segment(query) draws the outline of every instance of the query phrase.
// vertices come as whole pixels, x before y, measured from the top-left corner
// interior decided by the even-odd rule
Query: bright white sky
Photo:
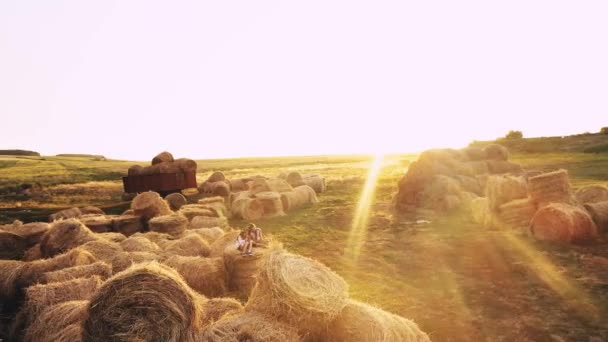
[[[474,140],[497,138],[511,129],[523,130],[525,136],[544,136],[597,131],[608,123],[608,1],[310,1],[47,1],[5,0],[0,2],[0,148],[32,149],[44,154],[91,153],[117,158],[146,160],[165,149],[177,156],[196,158],[218,157],[415,151],[431,147],[461,147]]]

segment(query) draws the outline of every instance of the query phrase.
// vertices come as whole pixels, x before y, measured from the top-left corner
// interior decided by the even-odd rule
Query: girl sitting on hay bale
[[[253,246],[253,241],[248,234],[247,231],[241,231],[239,235],[237,236],[236,240],[236,244],[237,250],[241,251],[241,255],[244,256],[252,256],[253,254],[252,250]]]
[[[255,246],[260,245],[262,244],[263,236],[262,229],[258,227],[253,223],[249,223],[247,226],[247,233],[249,238],[252,242],[254,247]]]

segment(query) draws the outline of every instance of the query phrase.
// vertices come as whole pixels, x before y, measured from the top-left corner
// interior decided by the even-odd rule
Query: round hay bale
[[[24,261],[31,261],[38,260],[44,258],[41,251],[40,246],[40,244],[36,244],[28,249],[21,260]]]
[[[143,167],[140,171],[140,175],[150,175],[159,174],[160,172],[160,168],[156,166],[159,164],[156,165],[148,166]]]
[[[528,228],[531,220],[537,209],[533,201],[529,198],[524,198],[511,201],[504,204],[500,205],[497,215],[501,222],[513,228]]]
[[[348,303],[341,312],[336,319],[333,320],[327,328],[322,340],[326,342],[356,341],[365,342],[390,341],[415,342],[430,341],[428,335],[421,330],[415,322],[364,303],[353,300],[348,300]]]
[[[158,245],[146,238],[141,236],[131,236],[120,243],[120,245],[125,252],[148,252],[155,253],[161,250]]]
[[[24,338],[24,342],[41,342],[68,341],[77,342],[82,340],[82,330],[81,326],[87,316],[88,301],[83,300],[77,301],[69,301],[57,304],[45,309],[35,321],[31,323],[27,330]]]
[[[291,172],[286,176],[286,180],[288,184],[295,188],[296,187],[300,186],[305,185],[302,175],[298,172]]]
[[[196,173],[197,167],[197,163],[193,160],[185,158],[180,158],[176,160],[175,159],[175,164],[179,169],[180,171],[185,173],[192,172]]]
[[[285,192],[281,193],[281,200],[284,210],[288,211],[300,208],[310,204],[318,203],[318,199],[316,193],[310,186],[306,185],[295,187],[293,192]]]
[[[97,236],[98,237],[102,239],[107,241],[119,243],[127,238],[124,234],[116,232],[108,232],[104,233],[98,233]]]
[[[0,229],[10,233],[16,234],[24,239],[28,247],[39,243],[43,235],[50,229],[50,224],[43,222],[32,222],[34,223],[21,224],[17,224],[3,225]]]
[[[227,181],[232,192],[237,192],[250,190],[246,179],[229,179]]]
[[[254,311],[275,317],[280,320],[298,327],[302,332],[314,333],[337,317],[347,303],[348,295],[348,286],[342,278],[325,266],[314,260],[284,252],[278,251],[270,253],[266,263],[257,278],[257,282],[245,307],[247,311]]]
[[[517,174],[522,174],[523,170],[520,165],[512,162],[500,160],[489,160],[486,161],[488,168],[490,174],[504,174],[508,173]]]
[[[188,219],[180,214],[170,214],[172,215],[167,215],[155,217],[150,220],[148,224],[149,230],[155,232],[164,233],[175,236],[179,236],[186,231],[188,224]]]
[[[187,204],[187,200],[183,194],[179,193],[173,193],[166,196],[165,199],[169,205],[170,209],[174,211],[176,211],[180,209],[183,205]]]
[[[600,185],[592,185],[588,186],[585,186],[577,190],[574,195],[577,202],[582,204],[589,203],[595,203],[599,202],[608,201],[608,187]]]
[[[486,159],[486,153],[483,149],[478,147],[477,147],[472,146],[461,149],[462,152],[466,157],[469,161],[482,161]]]
[[[228,227],[228,220],[224,217],[213,217],[201,216],[197,216],[192,219],[192,221],[189,226],[189,229],[200,229],[205,228],[224,227]]]
[[[492,160],[496,160],[507,161],[509,157],[508,149],[505,147],[501,145],[497,144],[491,144],[484,147],[483,150],[486,156],[486,159]]]
[[[477,178],[473,177],[465,176],[456,176],[456,178],[460,184],[461,189],[468,192],[473,193],[479,196],[483,195],[482,187],[479,182]]]
[[[264,213],[264,207],[262,203],[259,199],[245,198],[240,199],[236,200],[232,203],[231,212],[234,218],[241,218],[250,221],[254,221],[259,219],[263,217]]]
[[[230,187],[225,181],[221,181],[213,182],[206,181],[201,184],[198,189],[200,194],[212,195],[217,196],[228,197],[230,194]]]
[[[83,341],[87,342],[124,341],[165,341],[169,342],[194,341],[196,336],[202,332],[203,311],[200,296],[193,292],[177,273],[168,267],[153,263],[135,266],[124,272],[119,273],[104,283],[90,301],[88,309],[89,314],[83,325]]]
[[[164,151],[160,153],[153,158],[151,164],[154,165],[159,164],[165,162],[172,162],[174,161],[174,157],[173,156],[170,152]]]
[[[307,176],[303,178],[304,183],[312,188],[317,194],[325,192],[326,188],[325,178],[322,177],[318,175],[307,175]]]
[[[102,239],[97,240],[88,242],[79,247],[81,249],[89,253],[99,260],[109,263],[111,263],[115,256],[119,253],[123,252],[122,247],[118,243]]]
[[[219,257],[211,258],[198,257],[194,256],[190,257],[177,255],[174,255],[165,260],[164,264],[169,266],[176,270],[183,278],[186,283],[195,291],[208,297],[220,297],[226,294],[227,286],[227,276],[223,258]]]
[[[283,204],[281,200],[281,195],[277,192],[259,192],[254,195],[263,205],[264,216],[267,217],[284,216],[285,214],[283,210]]]
[[[467,163],[468,166],[474,175],[479,175],[491,173],[487,162],[488,161],[482,160],[479,161],[472,161]]]
[[[204,205],[194,204],[184,205],[178,212],[181,216],[182,215],[188,219],[188,221],[192,221],[195,217],[200,216],[213,217],[217,217],[221,216],[219,212],[213,208]]]
[[[236,200],[244,198],[251,198],[252,196],[250,192],[248,191],[241,191],[239,192],[235,192],[231,193],[228,199],[229,204],[232,206],[232,205]]]
[[[599,230],[604,232],[608,231],[608,201],[602,201],[604,202],[592,203],[588,203],[584,204],[584,207],[590,215],[592,219],[595,223]]]
[[[251,341],[270,342],[274,341],[289,342],[297,342],[302,341],[296,329],[286,324],[275,321],[258,313],[249,312],[225,315],[225,316],[207,328],[203,336],[203,341],[216,342],[230,342]]]
[[[226,201],[224,197],[219,196],[215,196],[213,197],[209,197],[203,198],[198,200],[198,204],[201,205],[207,205],[211,207],[214,207],[223,208],[225,212],[225,203]]]
[[[257,194],[258,192],[262,192],[271,191],[266,178],[258,177],[254,179],[250,185],[250,187],[249,192],[253,195]]]
[[[282,192],[288,192],[293,191],[293,187],[285,180],[278,178],[271,178],[266,180],[266,183],[270,191],[279,193]]]
[[[49,230],[42,236],[40,244],[41,251],[44,257],[51,257],[65,252],[71,249],[97,239],[94,233],[84,225],[77,219],[67,219],[65,220],[56,221],[52,223]]]
[[[80,221],[86,226],[94,233],[102,233],[111,232],[114,225],[112,216],[100,215],[88,215],[80,217]]]
[[[82,214],[79,208],[74,207],[74,208],[65,209],[50,215],[49,217],[49,221],[52,222],[57,220],[75,218],[79,217]]]
[[[0,231],[0,259],[7,260],[18,260],[22,259],[26,251],[27,247],[26,240],[22,237],[16,234],[10,233],[11,232]]]
[[[442,175],[438,175],[433,177],[432,181],[426,187],[421,194],[422,198],[419,202],[420,206],[427,208],[443,211],[449,211],[455,209],[461,204],[459,196],[462,191],[459,181],[449,176]]]
[[[530,232],[536,239],[543,240],[568,243],[588,241],[598,237],[597,227],[587,212],[580,208],[568,204],[560,203],[551,203],[539,209],[533,217],[531,221]]]
[[[45,283],[51,283],[62,282],[80,278],[87,278],[95,276],[99,277],[102,280],[108,279],[112,274],[111,266],[104,262],[96,262],[91,264],[71,267],[55,271],[43,273],[42,282]]]
[[[526,178],[506,175],[501,176],[490,176],[487,181],[486,188],[486,196],[489,202],[490,210],[495,211],[499,210],[500,205],[517,199],[528,198],[528,186],[525,179]]]
[[[127,171],[128,176],[134,176],[141,175],[143,167],[139,165],[132,165],[132,166],[128,168],[128,173]]]
[[[489,202],[486,197],[478,197],[480,198],[473,199],[470,204],[471,216],[474,222],[481,225],[486,228],[493,228],[493,222],[492,217],[493,213],[490,211]]]
[[[564,169],[556,171],[542,174],[537,176],[531,177],[528,180],[530,196],[539,208],[540,207],[548,203],[572,203],[572,197],[569,179],[568,172]]]
[[[144,218],[148,220],[154,217],[159,216],[168,215],[172,213],[170,208],[166,201],[165,202],[158,193],[154,192],[145,192],[139,194],[135,197],[131,203],[131,209],[133,209],[135,214]]]
[[[151,241],[161,247],[165,245],[170,241],[174,240],[176,237],[173,236],[165,233],[151,232],[146,232],[144,233],[138,233],[133,235],[133,236],[138,237],[143,237]]]
[[[136,233],[143,231],[144,227],[142,220],[142,217],[134,215],[121,215],[113,219],[113,230],[127,237]]]
[[[225,233],[219,238],[210,244],[210,252],[209,257],[223,257],[225,249],[229,246],[235,246],[236,250],[236,240],[241,231],[238,230],[234,230]]]
[[[26,262],[11,260],[0,260],[0,274],[3,274],[0,278],[0,302],[7,303],[15,300],[15,296],[18,289],[18,284],[21,274],[22,269],[26,264]]]
[[[249,297],[252,290],[255,285],[257,277],[261,270],[264,263],[271,252],[283,248],[279,245],[273,245],[268,248],[253,247],[253,256],[242,256],[235,243],[228,244],[224,250],[224,260],[228,274],[229,284],[229,288],[245,298]]]
[[[155,261],[160,261],[163,259],[160,255],[148,252],[120,252],[114,256],[111,262],[112,266],[112,273],[116,274],[125,270],[134,265],[142,263],[147,263]]]
[[[173,162],[163,162],[153,166],[159,169],[159,173],[164,174],[172,174],[177,173],[181,171],[177,163]]]
[[[167,254],[183,256],[195,256],[206,257],[210,255],[210,246],[208,242],[204,240],[199,236],[195,234],[189,234],[179,239],[171,241],[164,246],[164,250]]]
[[[101,209],[97,207],[93,206],[86,206],[81,208],[80,207],[81,214],[84,215],[105,215],[105,212]]]
[[[238,301],[232,298],[211,298],[204,304],[203,308],[205,316],[207,322],[213,322],[217,321],[223,317],[229,315],[239,314],[244,313],[244,308],[242,304]]]
[[[215,182],[222,181],[226,179],[223,173],[218,171],[215,172],[214,172],[208,177],[207,181],[210,182]]]
[[[205,228],[201,228],[189,229],[188,232],[190,234],[196,234],[202,238],[206,241],[211,244],[224,235],[224,230],[216,226],[216,227]]]

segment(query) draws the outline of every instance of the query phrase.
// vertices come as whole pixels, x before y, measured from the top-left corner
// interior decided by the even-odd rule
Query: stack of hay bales
[[[153,232],[165,233],[174,236],[178,236],[185,232],[188,226],[188,219],[184,216],[179,213],[175,213],[167,215],[158,216],[151,219],[148,223],[149,230]]]
[[[326,191],[326,183],[325,178],[317,174],[311,174],[303,175],[298,172],[291,172],[285,176],[286,182],[295,188],[304,185],[308,185],[318,194]]]
[[[574,203],[568,174],[568,172],[564,169],[542,174],[528,178],[530,195],[535,204],[539,207],[552,203],[567,203],[571,204]]]
[[[214,196],[229,197],[231,190],[231,184],[229,180],[227,180],[222,172],[213,172],[198,188],[199,193],[208,196]]]
[[[197,166],[196,162],[190,159],[184,158],[175,159],[171,153],[167,152],[162,152],[153,158],[150,166],[143,167],[139,165],[133,165],[128,170],[128,176],[161,174],[168,173],[183,173],[196,172]]]
[[[281,201],[283,206],[283,211],[289,211],[303,207],[310,204],[318,203],[318,199],[315,191],[310,186],[306,185],[301,185],[296,187],[295,187],[293,191],[285,192],[280,193],[281,197]]]

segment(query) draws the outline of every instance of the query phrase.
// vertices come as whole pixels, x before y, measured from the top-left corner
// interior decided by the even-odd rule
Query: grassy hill
[[[474,141],[469,146],[484,146],[491,143],[499,143],[509,148],[509,150],[515,153],[544,153],[567,152],[600,153],[608,153],[608,134],[604,133],[585,133],[576,135],[564,136],[529,138],[513,138],[509,139],[505,138],[500,138],[493,141]]]

